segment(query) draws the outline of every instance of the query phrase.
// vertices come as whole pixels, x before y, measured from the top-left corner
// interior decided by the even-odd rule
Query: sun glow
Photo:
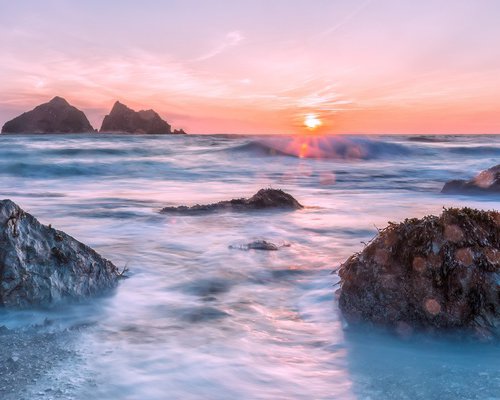
[[[315,115],[313,114],[309,114],[305,116],[304,124],[308,129],[313,130],[322,125],[322,124],[321,120]]]

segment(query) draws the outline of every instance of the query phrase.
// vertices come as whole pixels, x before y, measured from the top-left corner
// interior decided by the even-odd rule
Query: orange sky
[[[97,129],[116,99],[136,109],[153,108],[175,127],[181,127],[192,133],[305,133],[304,120],[307,114],[314,114],[323,122],[318,131],[328,133],[500,133],[500,25],[497,20],[500,13],[500,3],[495,1],[436,0],[420,1],[365,0],[267,1],[163,1],[121,2],[119,8],[111,2],[50,0],[42,2],[29,1],[4,3],[0,15],[0,48],[3,58],[0,69],[0,124],[58,94],[86,112]]]

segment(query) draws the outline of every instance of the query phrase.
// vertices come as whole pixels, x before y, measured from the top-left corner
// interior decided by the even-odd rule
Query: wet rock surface
[[[198,214],[217,211],[244,211],[268,209],[283,209],[294,210],[304,208],[292,195],[278,189],[261,189],[256,194],[249,198],[234,199],[205,205],[195,205],[190,207],[186,206],[170,207],[163,208],[160,212],[165,213],[194,214]]]
[[[65,233],[41,224],[31,215],[25,212],[10,200],[2,200],[0,204],[0,306],[11,307],[23,307],[49,304],[68,297],[73,298],[85,297],[99,293],[116,285],[119,275],[116,267],[93,250]]]
[[[453,180],[446,183],[442,189],[442,193],[455,194],[500,194],[500,164],[481,172],[481,173],[471,180]]]
[[[428,216],[421,219],[408,219],[399,224],[392,223],[378,234],[361,252],[352,256],[340,266],[339,273],[341,286],[339,300],[340,309],[349,323],[367,322],[391,328],[403,335],[409,334],[415,330],[434,331],[469,331],[480,337],[500,337],[500,213],[496,211],[482,211],[465,208],[461,209],[445,209],[441,216]]]
[[[278,245],[278,244],[273,243],[266,240],[255,240],[243,245],[230,245],[229,247],[230,249],[249,250],[257,250],[272,251],[276,251],[283,247],[290,247],[290,244],[287,243]]]
[[[57,96],[47,103],[42,104],[27,112],[5,123],[2,129],[2,133],[83,133],[94,132],[94,129],[83,112],[72,106],[64,99]]]
[[[116,101],[109,115],[105,115],[100,131],[102,133],[127,133],[150,134],[171,134],[171,126],[165,121],[153,110],[145,110],[135,111],[118,101]]]

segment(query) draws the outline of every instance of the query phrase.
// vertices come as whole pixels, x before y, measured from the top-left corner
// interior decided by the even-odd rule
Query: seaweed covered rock
[[[116,285],[119,275],[116,267],[93,250],[63,232],[41,224],[31,215],[25,212],[10,200],[2,200],[0,204],[0,306],[13,307],[22,307],[52,303],[66,297],[78,298],[93,295]]]
[[[408,333],[415,329],[433,331],[470,330],[481,336],[500,336],[500,213],[495,211],[480,211],[467,208],[459,209],[444,209],[441,216],[428,216],[421,219],[408,219],[399,224],[391,223],[372,240],[361,253],[355,254],[342,264],[339,270],[341,281],[339,305],[348,323],[367,322],[392,328],[401,333]]]
[[[150,134],[171,134],[171,126],[165,121],[153,110],[145,110],[135,111],[118,101],[116,101],[111,111],[104,119],[101,127],[100,132],[123,133]]]
[[[279,209],[300,209],[304,207],[291,195],[281,190],[268,188],[259,190],[256,194],[249,198],[241,198],[204,205],[195,205],[190,207],[186,206],[170,207],[163,208],[160,212],[166,213],[194,214],[217,211],[242,211],[259,210],[272,208]]]
[[[472,180],[453,180],[446,183],[442,189],[442,193],[459,194],[500,194],[500,164],[483,171]]]
[[[63,98],[56,96],[49,102],[39,105],[32,110],[24,113],[17,117],[5,123],[2,129],[2,133],[80,133],[95,132],[84,113],[80,110],[71,105]]]

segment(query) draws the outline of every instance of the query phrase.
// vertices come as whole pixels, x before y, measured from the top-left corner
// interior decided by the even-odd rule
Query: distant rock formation
[[[186,134],[186,132],[182,129],[173,129],[175,130],[171,133],[176,134]]]
[[[64,99],[56,96],[50,101],[36,107],[32,110],[24,113],[17,117],[5,123],[2,129],[1,133],[80,133],[95,132],[84,113],[71,105]]]
[[[10,200],[2,200],[0,204],[0,306],[9,307],[18,307],[37,306],[55,302],[66,297],[78,298],[93,295],[115,286],[120,275],[113,264],[88,247],[63,232],[41,224],[31,215],[25,212]]]
[[[165,121],[153,110],[142,110],[137,112],[129,108],[125,105],[117,101],[114,105],[109,115],[106,115],[101,126],[100,132],[123,133],[150,134],[171,134],[171,126]]]
[[[446,183],[442,189],[442,193],[457,194],[493,194],[491,193],[500,194],[500,164],[487,170],[483,171],[473,179],[469,180],[453,180]]]
[[[460,209],[445,209],[441,216],[428,216],[421,219],[408,219],[398,224],[392,223],[378,234],[360,253],[355,254],[342,264],[339,271],[341,289],[339,300],[340,309],[349,323],[367,322],[388,327],[403,335],[407,335],[416,330],[435,331],[466,330],[482,338],[500,337],[500,213],[496,211],[483,211],[465,208]]]
[[[243,211],[269,209],[273,208],[278,209],[287,209],[294,210],[304,208],[299,202],[289,194],[279,189],[262,189],[250,198],[246,198],[234,199],[206,205],[197,205],[189,207],[188,206],[168,207],[163,208],[160,212],[166,213],[194,214],[217,211]]]

